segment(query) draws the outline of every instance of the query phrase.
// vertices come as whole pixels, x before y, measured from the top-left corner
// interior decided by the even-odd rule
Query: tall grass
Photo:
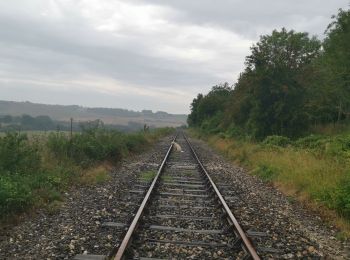
[[[98,183],[108,179],[108,174],[104,165],[117,163],[130,154],[142,152],[157,139],[172,132],[172,128],[165,128],[151,131],[146,133],[142,132],[125,134],[117,131],[102,129],[90,129],[78,134],[74,134],[71,139],[67,134],[57,133],[52,133],[46,138],[32,136],[28,138],[27,134],[8,133],[0,139],[0,220],[4,220],[15,214],[23,212],[33,207],[42,206],[61,199],[61,193],[74,184],[89,184]]]
[[[265,181],[273,183],[286,194],[297,198],[313,206],[323,214],[326,215],[342,227],[347,236],[350,236],[350,149],[350,135],[326,136],[311,136],[294,141],[279,137],[269,137],[264,142],[260,143],[229,138],[225,138],[224,135],[208,136],[204,136],[200,134],[199,136],[207,140],[209,144],[215,148],[231,160],[249,169],[250,173],[258,176]]]

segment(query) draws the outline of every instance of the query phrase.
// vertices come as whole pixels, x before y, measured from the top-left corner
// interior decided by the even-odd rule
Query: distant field
[[[0,115],[20,116],[26,114],[34,117],[44,115],[48,116],[54,120],[69,122],[72,117],[74,122],[91,121],[98,119],[102,120],[105,124],[109,124],[127,126],[130,124],[139,124],[141,125],[145,124],[156,127],[177,127],[186,124],[187,116],[186,114],[172,114],[160,111],[154,112],[150,110],[137,111],[115,108],[91,108],[78,106],[74,105],[70,106],[40,104],[28,102],[23,102],[1,101],[0,99]]]
[[[57,133],[57,131],[22,131],[19,133],[27,134],[28,137],[40,136],[42,137],[47,136],[51,133]],[[68,135],[69,135],[70,132],[68,131],[59,131],[59,133],[64,133]],[[4,137],[6,134],[6,132],[0,132],[0,137]]]

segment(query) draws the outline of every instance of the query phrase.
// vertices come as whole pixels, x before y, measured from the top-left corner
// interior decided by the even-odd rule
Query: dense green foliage
[[[193,101],[191,105],[191,113],[188,118],[188,122],[190,126],[201,126],[206,129],[209,129],[214,132],[219,129],[216,129],[220,124],[227,105],[229,101],[229,96],[232,90],[227,83],[218,86],[214,86],[211,92],[204,96],[200,93]]]
[[[191,113],[188,118],[188,124],[193,127],[198,127],[210,133],[227,131],[234,135],[247,135],[258,140],[262,140],[267,136],[276,135],[294,138],[310,133],[310,128],[318,125],[327,124],[346,123],[350,113],[350,11],[340,10],[326,31],[326,36],[323,42],[307,34],[283,29],[279,31],[275,30],[269,35],[261,36],[260,41],[251,47],[251,55],[246,57],[246,68],[241,74],[236,84],[231,89],[227,84],[216,86],[206,95],[199,94],[193,101],[191,105]]]
[[[80,178],[83,178],[86,171],[102,162],[107,161],[116,163],[129,154],[139,152],[143,150],[156,139],[172,132],[171,128],[156,129],[146,133],[142,132],[127,134],[112,130],[97,127],[88,129],[80,133],[76,133],[70,138],[67,134],[61,133],[51,133],[47,138],[39,136],[28,138],[26,134],[12,133],[11,132],[0,138],[0,210],[1,220],[5,217],[15,213],[23,212],[29,208],[35,206],[49,203],[56,200],[60,200],[60,193],[71,185],[78,182]]]

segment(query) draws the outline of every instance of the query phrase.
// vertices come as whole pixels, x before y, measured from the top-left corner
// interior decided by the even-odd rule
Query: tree
[[[350,41],[350,10],[347,11],[340,9],[337,15],[333,17],[334,21],[329,25],[326,31],[326,37],[323,44],[324,50],[324,55],[322,65],[325,65],[327,71],[329,93],[335,101],[335,105],[337,110],[337,119],[338,123],[342,118],[347,118],[350,114]]]
[[[207,95],[203,96],[202,94],[198,94],[197,98],[195,98],[191,104],[191,113],[188,118],[188,122],[189,126],[201,126],[204,121],[213,117],[220,113],[224,112],[226,108],[228,100],[232,90],[228,83],[224,83],[212,87],[211,91]]]
[[[11,123],[12,121],[13,120],[11,115],[4,115],[1,119],[2,122],[5,123]]]
[[[274,30],[271,35],[267,35],[261,36],[260,41],[251,48],[252,54],[246,58],[246,70],[239,79],[235,87],[233,95],[234,100],[238,100],[237,105],[233,106],[232,118],[238,125],[242,123],[252,135],[259,139],[272,134],[292,136],[300,134],[306,126],[308,119],[303,106],[306,93],[305,87],[299,76],[320,52],[320,41],[313,37],[309,38],[307,33],[299,33],[292,30],[288,31],[284,28],[280,31]]]
[[[45,130],[54,129],[55,127],[55,125],[51,118],[48,116],[43,115],[35,117],[35,129],[40,130]]]
[[[226,128],[228,134],[235,133],[253,136],[257,139],[262,139],[269,135],[282,135],[292,137],[297,137],[309,131],[311,124],[324,124],[342,122],[350,117],[350,10],[346,11],[340,9],[337,15],[333,17],[334,21],[329,25],[325,33],[326,37],[323,43],[314,37],[310,37],[307,33],[288,31],[284,28],[279,31],[275,30],[269,35],[263,35],[257,43],[251,47],[251,55],[246,57],[246,67],[232,90],[228,85],[215,86],[207,95],[198,95],[191,104],[191,113],[188,119],[189,125],[199,127],[208,132],[216,132]]]
[[[271,35],[262,35],[259,42],[251,48],[252,54],[246,58],[246,64],[249,70],[260,70],[267,71],[272,69],[283,70],[297,70],[312,62],[314,58],[319,55],[321,44],[315,37],[309,38],[308,33],[295,32],[294,30],[288,31],[284,28],[280,31],[274,30]]]
[[[35,118],[32,117],[32,116],[25,114],[23,115],[22,115],[21,119],[20,123],[21,121],[21,125],[27,127],[31,127],[35,126]]]
[[[198,93],[197,98],[194,98],[190,106],[191,112],[188,117],[187,120],[188,125],[191,126],[198,126],[199,121],[198,118],[198,108],[199,104],[201,101],[203,97],[203,95]]]

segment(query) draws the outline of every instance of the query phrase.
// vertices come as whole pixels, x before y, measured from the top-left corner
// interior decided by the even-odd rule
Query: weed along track
[[[227,205],[223,196],[200,161],[195,151],[184,134],[180,133],[174,138],[177,144],[171,143],[157,173],[152,175],[147,173],[145,178],[141,179],[127,195],[129,203],[136,203],[140,205],[136,212],[124,223],[108,222],[101,224],[115,229],[120,233],[121,241],[107,256],[99,255],[77,255],[74,259],[174,259],[210,259],[214,258],[233,259],[260,259],[256,250],[251,240],[241,227]],[[220,188],[226,188],[223,183]],[[179,144],[183,151],[179,151]]]

